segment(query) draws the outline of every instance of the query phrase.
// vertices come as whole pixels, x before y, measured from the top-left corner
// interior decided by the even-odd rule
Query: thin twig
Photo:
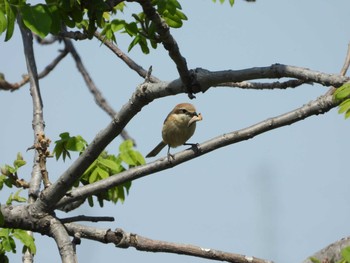
[[[341,77],[342,76],[345,76],[348,69],[350,65],[350,43],[348,43],[348,45],[347,54],[342,68],[340,72]],[[335,87],[331,87],[327,92],[326,94],[332,94],[334,93],[336,89]]]
[[[92,216],[78,215],[80,216],[69,217],[61,219],[60,218],[61,223],[65,224],[66,223],[70,223],[80,221],[98,222],[104,221],[107,222],[111,222],[115,221],[114,217],[102,216]]]
[[[125,62],[128,67],[136,72],[140,76],[143,78],[146,78],[147,72],[147,71],[128,56],[116,46],[113,42],[109,40],[104,38],[100,33],[96,31],[93,35],[98,39],[116,55],[124,62]],[[154,76],[150,75],[150,82],[159,82],[160,80]]]
[[[41,71],[38,75],[38,79],[41,79],[47,76],[59,63],[68,53],[66,49],[62,51],[61,50],[58,56],[49,64],[45,67],[43,71]],[[30,79],[28,75],[24,75],[22,80],[16,83],[12,84],[4,80],[0,80],[0,89],[5,90],[9,90],[12,92],[18,89],[28,83]]]
[[[78,69],[82,75],[84,79],[87,86],[92,94],[93,94],[96,104],[100,107],[112,118],[118,113],[114,110],[103,96],[101,92],[97,87],[90,76],[83,63],[73,44],[71,40],[65,38],[64,41],[66,48],[71,54],[75,61]],[[124,130],[120,134],[124,140],[131,140],[135,143],[133,144],[136,145],[136,143],[134,139]]]
[[[344,62],[343,66],[340,72],[340,75],[345,76],[346,73],[350,65],[350,44],[349,42],[348,47],[346,58]]]

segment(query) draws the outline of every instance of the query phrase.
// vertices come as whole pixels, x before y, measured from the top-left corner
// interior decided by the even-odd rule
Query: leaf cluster
[[[19,229],[1,228],[0,229],[0,262],[9,262],[9,260],[5,253],[9,252],[12,253],[16,253],[16,246],[15,239],[19,240],[23,245],[23,252],[27,250],[28,249],[33,254],[37,253],[36,252],[36,247],[34,242],[34,238],[30,235],[24,230]]]
[[[15,161],[14,159],[13,166],[5,164],[5,166],[3,167],[1,167],[0,182],[0,190],[2,189],[5,184],[8,188],[12,188],[13,185],[18,186],[18,184],[16,181],[16,179],[18,179],[17,173],[18,169],[26,164],[26,162],[23,158],[20,152],[19,154],[18,152],[17,157]]]
[[[128,49],[130,51],[135,45],[139,45],[144,53],[149,53],[149,44],[153,49],[157,47],[158,40],[154,24],[142,13],[132,15],[133,21],[128,22],[120,18],[120,14],[124,9],[126,3],[122,2],[113,7],[108,6],[105,0],[96,0],[92,1],[78,0],[46,0],[44,4],[40,4],[32,5],[28,2],[24,0],[0,0],[0,34],[6,31],[5,41],[7,41],[12,37],[14,30],[17,15],[26,27],[41,38],[45,37],[50,33],[56,35],[60,33],[62,29],[62,25],[69,28],[75,28],[83,30],[88,38],[92,38],[94,33],[97,29],[101,29],[106,39],[116,42],[117,40],[115,34],[118,32],[128,34],[132,39]],[[183,25],[183,20],[187,20],[186,16],[181,10],[181,6],[177,0],[153,0],[152,4],[170,27],[179,28]]]
[[[107,178],[111,176],[117,176],[117,174],[125,170],[129,167],[137,166],[145,163],[143,156],[133,148],[133,142],[130,140],[125,140],[119,147],[119,151],[118,155],[109,154],[108,152],[104,151],[89,167],[74,185],[74,187],[78,187],[80,185],[87,185]],[[58,160],[61,156],[64,161],[66,157],[70,157],[70,152],[77,152],[80,154],[84,151],[87,145],[86,141],[80,136],[70,136],[68,132],[60,134],[61,139],[56,141],[56,145],[53,152]],[[112,201],[113,203],[122,202],[125,200],[125,195],[128,194],[131,186],[131,182],[126,182],[124,184],[111,188],[104,192],[96,195],[99,204],[102,208],[104,201]],[[93,198],[89,196],[88,201],[90,206],[94,206]]]
[[[115,33],[119,31],[128,35],[132,38],[132,40],[128,48],[128,53],[134,46],[139,45],[143,53],[147,54],[150,52],[149,45],[156,50],[157,45],[160,41],[156,31],[156,26],[143,12],[136,14],[131,14],[135,21],[128,22],[124,20],[116,19],[110,20],[103,29],[102,33],[107,39],[112,41],[117,42],[115,35]],[[187,19],[186,15],[181,11],[182,8],[180,4],[177,0],[153,0],[152,4],[160,15],[165,21],[169,27],[175,28],[179,28],[183,26],[183,21]]]

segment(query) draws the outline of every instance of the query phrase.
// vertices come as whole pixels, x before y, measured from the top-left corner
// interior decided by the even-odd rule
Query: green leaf
[[[0,228],[0,237],[3,238],[5,237],[6,238],[9,236],[10,232],[8,228]]]
[[[27,28],[29,28],[29,29],[40,37],[43,38],[48,35],[50,31],[52,22],[51,17],[47,11],[44,5],[40,4],[33,6],[27,5],[23,5],[21,8],[22,17],[23,21]]]
[[[140,36],[136,36],[129,45],[128,50],[129,53],[133,47],[137,44],[138,44],[140,40]]]
[[[172,15],[166,11],[165,13],[164,11],[164,19],[165,21],[170,27],[175,28],[180,28],[183,24],[181,18],[175,15]]]
[[[344,116],[345,118],[346,119],[350,117],[350,109],[348,110],[347,110]]]
[[[16,245],[14,239],[10,236],[10,232],[11,230],[7,228],[3,228],[1,229],[0,230],[0,237],[2,250],[4,250],[8,252],[16,253]]]
[[[18,190],[13,196],[13,194],[12,192],[6,202],[7,205],[11,205],[13,201],[20,202],[18,203],[26,202],[27,200],[26,198],[19,196],[19,195],[22,190],[21,188],[20,190]]]
[[[22,160],[16,160],[14,161],[14,165],[17,169],[18,168],[25,165],[26,163],[26,161]]]
[[[106,167],[107,168],[108,168],[112,171],[114,172],[112,173],[116,173],[121,170],[120,167],[120,165],[113,161],[108,159],[100,158],[98,159],[98,163]]]
[[[89,183],[93,183],[97,181],[98,181],[98,172],[97,167],[94,167],[94,169],[91,173],[88,178],[89,182]]]
[[[130,22],[132,23],[126,23],[125,26],[125,32],[129,34],[130,36],[134,36],[138,34],[138,30],[137,26],[135,22]]]
[[[322,262],[318,259],[314,257],[311,257],[309,258],[312,263],[320,263]]]
[[[20,202],[25,202],[28,200],[25,198],[18,195],[21,193],[22,189],[21,189],[17,191],[13,197],[13,201]]]
[[[344,101],[339,105],[338,113],[340,114],[345,112],[349,110],[350,108],[350,99],[348,99]]]
[[[85,140],[80,136],[76,136],[69,138],[66,145],[66,149],[72,151],[82,152],[85,148],[87,144]]]
[[[11,205],[12,201],[12,198],[13,194],[11,193],[6,202],[6,205]]]
[[[54,155],[55,154],[57,161],[61,155],[62,155],[64,162],[67,155],[70,159],[70,153],[67,151],[74,151],[81,152],[86,149],[87,143],[80,135],[71,137],[68,132],[66,132],[60,134],[61,139],[54,142],[56,143],[55,147],[53,151]]]
[[[132,140],[126,140],[122,142],[119,147],[119,151],[122,152],[131,150],[133,146],[133,144]]]
[[[334,93],[334,97],[336,100],[340,100],[344,99],[349,96],[350,96],[350,83],[345,83],[345,84],[338,88],[336,90]]]
[[[0,36],[1,34],[1,33],[5,31],[7,28],[7,20],[5,15],[0,9]]]
[[[23,245],[29,249],[32,254],[35,254],[36,252],[36,247],[34,242],[34,238],[30,235],[24,230],[19,229],[15,229],[13,233],[13,236],[22,242]]]
[[[16,13],[17,13],[16,9],[11,7],[7,0],[4,1],[5,5],[5,11],[7,18],[7,29],[5,37],[5,41],[7,41],[12,37],[14,30],[16,17]]]
[[[52,23],[51,24],[50,32],[54,34],[56,34],[60,31],[62,23],[62,19],[61,19],[57,5],[53,4],[48,4],[47,6],[48,10],[48,14],[50,15]]]
[[[120,20],[116,19],[112,21],[111,24],[111,28],[113,32],[116,32],[120,30],[124,29],[126,24],[124,20]]]

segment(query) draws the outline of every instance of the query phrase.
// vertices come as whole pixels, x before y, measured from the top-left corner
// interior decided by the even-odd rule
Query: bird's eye
[[[185,109],[181,109],[180,112],[186,114],[187,112],[187,110]]]

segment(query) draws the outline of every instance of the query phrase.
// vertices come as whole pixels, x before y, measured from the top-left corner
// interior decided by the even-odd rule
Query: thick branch
[[[77,263],[76,252],[75,254],[74,248],[67,231],[60,221],[54,218],[51,218],[50,222],[49,235],[53,237],[58,247],[62,261],[62,263]]]
[[[104,38],[100,33],[96,31],[93,35],[98,39],[116,55],[123,61],[124,61],[127,66],[131,69],[135,71],[140,76],[143,78],[146,78],[147,72],[144,68],[139,65],[123,52],[115,45],[114,45],[112,41],[109,40]],[[160,80],[154,76],[150,76],[150,82],[159,82]]]
[[[288,125],[304,119],[311,116],[324,113],[337,106],[330,94],[319,98],[307,104],[290,112],[263,121],[249,127],[220,136],[198,145],[198,149],[191,149],[191,148],[174,155],[174,159],[170,163],[167,158],[162,158],[154,162],[141,166],[133,168],[92,184],[88,185],[72,190],[69,195],[63,198],[58,205],[61,206],[66,204],[106,190],[110,188],[132,180],[134,180],[153,173],[168,169],[187,161],[222,147],[250,139],[262,133]]]
[[[204,258],[215,260],[237,263],[265,263],[270,262],[264,260],[249,256],[242,255],[220,251],[212,249],[207,249],[192,245],[187,245],[155,240],[131,233],[127,233],[121,229],[117,229],[114,231],[101,229],[69,223],[65,225],[70,235],[74,235],[75,233],[79,233],[81,237],[105,243],[112,243],[121,248],[126,248],[133,247],[140,251],[155,252],[161,252],[179,254]]]
[[[116,113],[112,107],[109,104],[95,84],[91,78],[83,63],[73,44],[71,40],[67,39],[64,39],[65,45],[66,45],[66,49],[70,52],[76,63],[78,69],[82,75],[88,88],[93,95],[95,99],[96,104],[99,106],[112,118],[116,115]],[[124,129],[121,133],[122,139],[126,140],[130,139],[131,140],[136,144],[135,142],[125,130]]]
[[[159,35],[159,37],[162,42],[164,47],[169,53],[170,58],[174,61],[177,67],[178,72],[183,83],[187,90],[188,95],[191,99],[194,98],[193,91],[193,86],[196,86],[195,79],[188,69],[186,60],[181,54],[178,45],[176,41],[171,34],[169,27],[166,23],[161,17],[153,6],[152,7],[151,1],[147,0],[138,1],[142,7],[144,12],[149,19],[155,24],[156,30]]]
[[[298,79],[309,83],[314,82],[326,86],[333,86],[338,87],[350,80],[350,78],[339,75],[329,74],[311,70],[310,69],[280,64],[274,64],[267,67],[258,67],[239,70],[229,70],[212,72],[204,69],[198,68],[195,70],[196,78],[200,85],[201,89],[194,92],[202,91],[203,92],[207,91],[210,87],[219,85],[224,83],[235,82],[239,82],[257,79],[261,79],[284,78],[284,77]]]
[[[115,138],[132,118],[146,105],[154,99],[183,92],[182,88],[182,84],[180,80],[176,80],[169,83],[164,82],[156,83],[144,83],[140,85],[126,105],[125,104],[108,126],[98,134],[83,153],[78,158],[61,176],[53,186],[43,193],[42,198],[37,201],[36,205],[38,209],[48,210],[53,209],[73,184],[111,141]],[[278,64],[263,68],[257,68],[235,71],[227,71],[211,72],[203,70],[197,70],[198,77],[203,87],[207,87],[206,90],[212,85],[228,82],[237,82],[249,79],[273,78],[290,77],[319,83],[323,85],[332,85],[338,87],[350,79],[337,75],[327,74],[306,69]],[[258,134],[274,128],[293,123],[309,116],[325,112],[336,106],[332,100],[332,96],[327,96],[319,99],[314,102],[292,112],[258,124],[256,130],[252,129]],[[148,166],[141,166],[120,174],[115,177],[111,177],[96,184],[113,181],[114,186],[120,184],[120,178],[122,178],[123,182],[135,179],[151,173],[165,169],[190,159],[197,155],[191,151],[186,151],[177,157],[174,164],[170,164],[166,161]],[[229,140],[226,135],[219,139],[201,145],[202,154],[223,146],[252,137],[251,134],[252,130],[249,128],[249,133],[238,136],[231,135]],[[84,186],[83,189],[90,189],[96,185],[94,184],[88,186]],[[66,196],[64,203],[68,201]]]

